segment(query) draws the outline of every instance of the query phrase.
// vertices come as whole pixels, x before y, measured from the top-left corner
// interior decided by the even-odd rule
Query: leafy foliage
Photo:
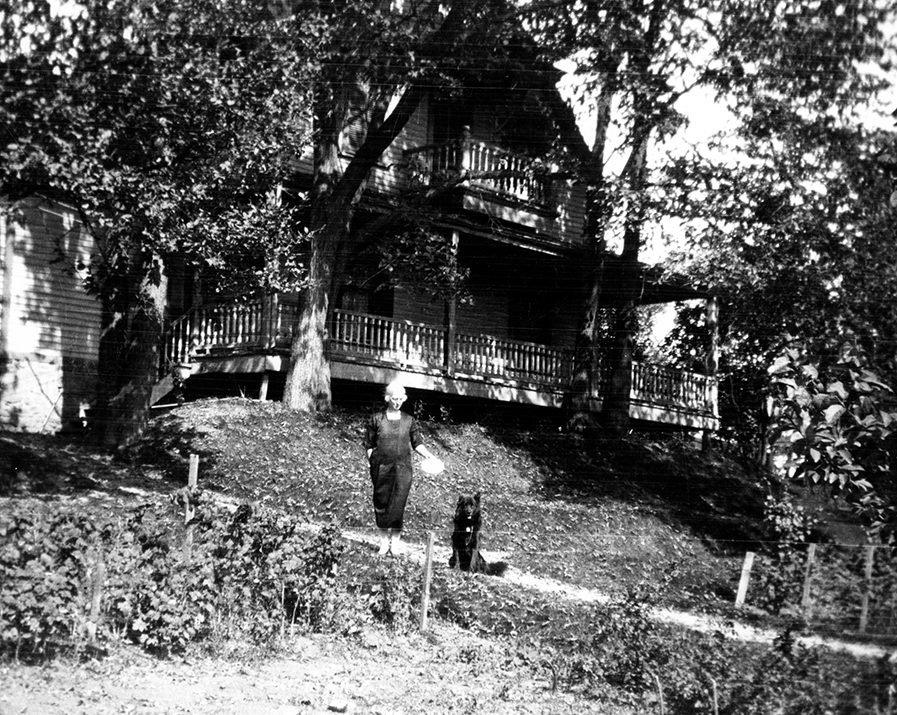
[[[138,4],[118,0],[56,6],[52,3],[28,2],[0,19],[0,117],[7,137],[0,148],[0,190],[9,201],[37,193],[64,202],[77,212],[81,226],[94,240],[97,249],[87,268],[87,286],[101,302],[100,387],[95,410],[107,444],[126,442],[143,428],[156,364],[155,349],[163,328],[166,266],[174,260],[204,273],[208,290],[238,287],[257,290],[301,284],[305,268],[293,253],[306,245],[298,212],[277,205],[274,196],[292,173],[293,153],[284,150],[284,141],[301,150],[308,121],[306,107],[317,31],[313,19],[258,10],[237,2],[154,0]]]
[[[816,519],[801,506],[796,504],[789,497],[779,498],[768,496],[766,504],[765,520],[769,530],[769,542],[765,550],[763,568],[758,569],[751,587],[751,604],[765,608],[773,613],[779,613],[787,606],[794,608],[799,604],[806,562],[806,546],[810,540]]]
[[[683,240],[674,242],[678,255],[676,268],[720,296],[721,382],[720,397],[725,436],[758,458],[768,421],[759,397],[765,387],[768,368],[796,336],[803,341],[813,361],[830,362],[845,334],[862,346],[870,369],[889,382],[892,374],[893,308],[893,254],[884,249],[893,233],[894,214],[886,199],[892,188],[876,157],[895,139],[880,120],[885,109],[879,100],[882,76],[877,67],[887,68],[886,54],[893,48],[893,36],[885,31],[892,13],[882,4],[859,0],[834,7],[826,3],[736,3],[720,17],[721,59],[713,78],[717,101],[727,108],[726,119],[708,141],[706,151],[686,150],[667,163],[663,213],[679,218]],[[669,346],[686,354],[701,343],[700,324],[690,308],[682,310],[682,333]],[[815,14],[827,6],[833,11],[824,17]]]
[[[179,520],[165,508],[137,508],[122,521],[83,516],[66,509],[57,513],[18,507],[2,517],[0,634],[3,652],[23,657],[40,657],[62,649],[103,646],[123,638],[154,652],[181,651],[192,642],[215,636],[243,636],[257,643],[269,643],[288,626],[314,630],[334,628],[340,606],[335,576],[342,548],[336,530],[302,531],[297,519],[243,506],[234,513],[208,504],[200,510],[191,547],[185,547]]]
[[[790,348],[769,367],[771,386],[766,405],[772,425],[769,438],[772,448],[785,452],[787,476],[827,486],[836,494],[842,494],[866,516],[870,524],[880,526],[887,518],[893,507],[886,502],[886,496],[876,492],[874,487],[890,476],[896,412],[891,411],[883,399],[889,396],[890,388],[868,369],[861,353],[847,344],[839,352],[834,360],[822,365],[814,364],[804,350]]]

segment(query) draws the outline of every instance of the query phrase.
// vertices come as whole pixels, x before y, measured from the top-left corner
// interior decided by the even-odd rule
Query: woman
[[[380,531],[379,555],[400,553],[404,546],[400,540],[405,506],[412,482],[412,450],[428,459],[438,463],[437,459],[422,443],[416,421],[409,415],[402,412],[401,408],[407,397],[404,387],[397,381],[393,381],[386,387],[385,394],[386,409],[373,415],[367,427],[365,441],[373,486],[373,501],[376,523]]]

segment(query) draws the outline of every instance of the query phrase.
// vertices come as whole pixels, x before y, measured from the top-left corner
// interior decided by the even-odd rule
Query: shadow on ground
[[[91,493],[119,496],[144,492],[167,494],[187,481],[190,435],[173,431],[161,434],[140,445],[140,453],[126,451],[114,454],[99,448],[83,435],[0,434],[0,498],[73,496]],[[175,450],[176,445],[180,445],[183,457]],[[153,454],[157,459],[149,459],[148,454]]]
[[[719,453],[704,453],[692,442],[678,435],[629,435],[623,438],[611,438],[601,435],[591,438],[563,432],[547,425],[526,429],[508,429],[507,425],[487,427],[491,438],[511,449],[526,451],[541,470],[534,478],[534,488],[547,499],[565,500],[579,504],[602,501],[610,498],[636,502],[651,509],[657,516],[668,523],[686,526],[712,550],[744,552],[764,538],[762,523],[764,502],[767,492],[762,486],[762,475]]]

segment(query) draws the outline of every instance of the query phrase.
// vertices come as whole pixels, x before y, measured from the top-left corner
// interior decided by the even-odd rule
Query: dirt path
[[[773,642],[778,633],[773,630],[759,628],[729,619],[664,608],[654,608],[651,615],[658,621],[704,633],[721,631],[728,637],[742,642],[768,644]],[[552,579],[535,576],[509,566],[502,578],[521,587],[583,602],[606,603],[610,598],[608,594]],[[865,659],[878,659],[882,657],[897,657],[896,649],[872,644],[865,644],[818,636],[800,636],[797,641],[808,647],[821,647]],[[343,535],[348,539],[375,547],[375,539],[368,534],[351,530],[343,530]],[[423,565],[425,558],[424,549],[415,545],[409,545],[406,556]],[[451,553],[448,548],[436,546],[434,550],[434,561],[446,563]],[[487,561],[502,561],[503,554],[484,551],[483,554]]]
[[[487,713],[491,715],[601,713],[609,715],[633,715],[636,711],[552,690],[549,670],[540,678],[514,662],[502,645],[480,639],[460,629],[440,624],[424,635],[395,636],[380,630],[363,634],[358,640],[346,641],[323,637],[299,637],[292,642],[288,657],[240,661],[201,658],[160,661],[127,646],[106,660],[83,663],[56,661],[40,668],[14,664],[0,667],[0,715],[149,715],[190,713],[206,715],[294,715],[326,713],[359,713],[389,715]]]

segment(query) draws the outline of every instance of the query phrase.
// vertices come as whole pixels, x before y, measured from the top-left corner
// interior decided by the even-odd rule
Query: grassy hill
[[[350,619],[373,605],[407,653],[423,662],[470,637],[486,639],[464,647],[447,667],[493,676],[512,673],[520,691],[558,700],[532,712],[589,712],[641,712],[656,709],[654,694],[660,677],[670,713],[710,712],[709,693],[717,691],[725,713],[758,712],[752,704],[768,701],[789,704],[783,713],[866,712],[859,704],[882,698],[893,678],[890,665],[855,661],[841,654],[803,648],[788,632],[774,648],[748,645],[716,634],[703,635],[660,624],[649,613],[659,603],[734,617],[733,598],[745,550],[760,545],[765,489],[759,476],[721,455],[705,454],[683,437],[635,435],[590,443],[549,423],[494,412],[475,422],[422,421],[424,439],[448,467],[436,478],[417,472],[406,515],[407,540],[421,544],[432,531],[438,544],[448,547],[453,508],[460,493],[480,491],[484,502],[484,547],[516,570],[610,593],[609,603],[588,603],[522,587],[511,579],[464,575],[436,563],[431,600],[435,629],[426,640],[411,638],[420,598],[420,567],[405,559],[377,559],[371,546],[343,542],[339,574],[328,588],[352,616],[336,629],[348,637],[338,667],[355,674],[369,647],[370,632]],[[0,434],[0,498],[12,519],[0,531],[32,522],[43,529],[55,519],[61,534],[90,517],[123,516],[118,526],[102,532],[138,540],[166,565],[165,578],[191,579],[191,570],[167,551],[182,538],[183,518],[168,498],[186,483],[189,453],[201,456],[199,486],[216,494],[262,506],[254,552],[264,556],[268,531],[283,513],[361,533],[373,529],[369,479],[362,439],[366,410],[338,409],[324,417],[295,413],[276,403],[233,398],[192,402],[155,417],[143,439],[128,452],[114,456],[56,437]],[[478,706],[500,713],[519,706],[504,686],[479,697]],[[441,664],[423,686],[430,702],[443,702],[446,690]],[[198,644],[216,657],[232,647],[213,638]],[[55,611],[39,598],[28,607],[52,618]],[[46,586],[42,558],[26,566]],[[18,669],[14,674],[24,698],[30,674]],[[158,578],[144,563],[134,580]],[[24,581],[9,592],[18,599],[32,587]],[[230,526],[218,520],[209,534],[226,534]],[[120,594],[129,581],[119,565],[117,590]],[[119,531],[130,523],[141,529],[136,536]],[[181,612],[176,609],[164,622],[177,624]],[[391,617],[402,614],[404,626],[397,628]],[[15,562],[19,551],[0,552]],[[81,586],[74,584],[74,599],[79,604]],[[218,549],[216,540],[202,548]]]
[[[731,599],[744,551],[758,536],[764,494],[744,467],[718,456],[705,455],[683,439],[634,437],[590,445],[548,423],[509,424],[500,418],[489,422],[458,424],[423,422],[425,441],[446,462],[446,472],[434,478],[417,471],[406,516],[407,538],[423,543],[427,531],[435,532],[437,543],[448,544],[452,512],[459,493],[481,491],[484,505],[484,539],[487,550],[500,552],[510,566],[602,590],[615,590],[644,579],[653,580],[670,573],[670,600],[682,604]],[[201,484],[242,499],[281,506],[316,520],[333,520],[342,527],[373,528],[369,480],[362,441],[365,412],[341,410],[315,417],[294,413],[278,403],[230,399],[193,402],[157,418],[133,458],[161,464],[175,482],[186,477],[186,455],[193,451],[202,457]]]

